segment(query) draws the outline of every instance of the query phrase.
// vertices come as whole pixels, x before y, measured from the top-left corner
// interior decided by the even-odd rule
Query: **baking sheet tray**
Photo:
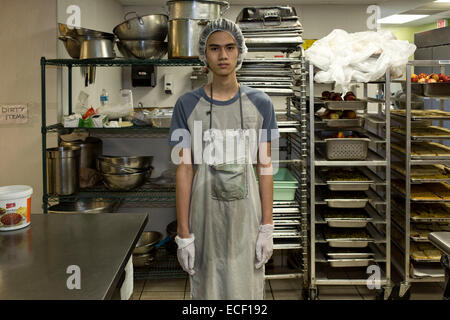
[[[369,200],[370,199],[366,198],[364,199],[324,199],[324,200],[330,208],[364,208]]]
[[[238,81],[241,82],[245,82],[243,81],[250,82],[254,81],[257,82],[278,82],[282,81],[286,82],[290,82],[292,81],[291,77],[269,77],[257,76],[259,77],[254,76],[250,77],[251,76],[237,76]]]
[[[270,69],[251,69],[245,68],[247,69],[240,69],[237,73],[237,77],[242,76],[247,76],[258,75],[263,77],[268,75],[269,74],[272,76],[289,76],[293,73],[292,69],[278,69],[280,68],[274,69],[276,68]]]
[[[364,125],[365,119],[360,117],[359,118],[353,119],[324,119],[322,120],[328,127],[333,128],[338,128],[359,127],[363,127]]]
[[[296,36],[285,36],[269,37],[266,35],[261,36],[263,37],[251,37],[245,36],[245,41],[246,45],[251,47],[260,46],[278,46],[282,45],[291,46],[295,46],[301,44],[303,41],[302,37]]]
[[[450,119],[450,112],[443,111],[441,110],[432,110],[426,109],[428,110],[411,110],[411,119],[414,120],[424,120],[428,119],[435,120],[439,120]],[[404,118],[406,118],[406,114],[405,110],[391,110],[391,114],[397,116]]]
[[[257,87],[276,88],[292,88],[294,84],[290,83],[286,83],[272,82],[248,82],[240,81],[240,84],[245,85],[251,87]]]
[[[367,107],[367,100],[357,100],[355,101],[324,101],[325,107],[330,110],[365,110]]]
[[[449,133],[447,128],[447,130],[443,128],[435,126],[430,126],[430,128],[436,129],[446,134],[438,135],[427,134],[421,135],[417,135],[417,133],[414,133],[414,128],[412,128],[411,133],[411,139],[415,140],[428,139],[434,139],[438,140],[445,139],[449,139],[450,137],[450,131]],[[400,135],[405,136],[406,136],[406,133],[404,128],[393,128],[392,131]]]
[[[330,251],[326,253],[329,258],[334,259],[361,259],[373,257],[375,254],[371,252],[333,252],[333,250]]]

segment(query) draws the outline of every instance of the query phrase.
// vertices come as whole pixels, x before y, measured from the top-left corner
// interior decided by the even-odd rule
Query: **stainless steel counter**
[[[126,264],[148,220],[147,214],[129,214],[108,213],[104,214],[31,214],[31,225],[25,229],[8,232],[0,232],[0,299],[110,299],[117,286]],[[78,266],[80,271],[80,289],[68,289],[67,282],[74,283],[75,272],[67,273],[69,266]]]

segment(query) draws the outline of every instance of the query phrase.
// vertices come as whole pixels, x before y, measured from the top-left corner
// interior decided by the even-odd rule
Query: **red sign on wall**
[[[447,26],[447,20],[445,19],[440,19],[442,20],[438,20],[437,23],[437,28],[443,28]]]

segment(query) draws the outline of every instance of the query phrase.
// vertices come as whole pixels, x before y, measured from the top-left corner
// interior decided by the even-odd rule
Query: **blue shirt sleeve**
[[[272,104],[270,98],[266,100],[266,105],[263,109],[263,118],[264,118],[262,126],[263,131],[262,131],[261,135],[260,142],[266,142],[271,141],[277,139],[279,139],[280,136],[276,119],[276,117],[273,104]]]
[[[186,109],[181,98],[181,96],[177,101],[174,108],[172,117],[171,121],[171,125],[169,135],[169,145],[172,146],[178,145],[179,147],[186,148],[190,148],[191,144],[190,137],[190,133],[187,122],[188,115],[186,113]]]

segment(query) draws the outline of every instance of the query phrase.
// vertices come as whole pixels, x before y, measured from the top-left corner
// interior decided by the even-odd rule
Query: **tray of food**
[[[365,228],[367,225],[367,223],[373,220],[367,213],[364,209],[327,209],[321,214],[329,227],[342,228]]]
[[[322,120],[328,127],[333,128],[364,127],[364,118],[358,116],[354,110],[333,110],[325,109],[325,111],[317,113],[317,116],[322,119]]]
[[[426,202],[435,201],[450,201],[450,186],[446,183],[424,183],[419,185],[411,185],[411,197],[410,195],[412,201],[428,201]],[[405,194],[405,182],[402,180],[392,179],[392,185],[399,191],[403,194]]]
[[[325,194],[324,200],[330,208],[364,208],[369,200],[369,197],[364,192],[360,191],[351,192],[345,191],[336,191],[336,192]]]
[[[440,232],[438,231],[450,232],[450,224],[446,223],[442,223],[434,222],[432,223],[415,223],[411,225],[410,234],[411,239],[417,242],[428,242],[428,234],[431,232]]]
[[[330,92],[328,91],[323,91],[321,99],[324,103],[326,108],[330,110],[342,110],[340,111],[349,110],[365,110],[367,107],[367,100],[357,99],[354,93],[350,91],[346,93],[343,99],[341,93]]]
[[[450,180],[450,170],[447,166],[443,165],[411,165],[411,182],[415,183],[438,182],[445,182]],[[403,163],[399,162],[395,162],[390,165],[396,172],[406,177],[406,171]]]
[[[433,159],[446,160],[450,160],[450,148],[442,144],[434,142],[416,142],[411,144],[411,159]],[[401,153],[406,154],[405,147],[395,143],[391,144],[392,149],[396,150]]]
[[[424,204],[416,203],[411,205],[411,220],[417,222],[443,222],[450,223],[450,203],[446,203]]]
[[[415,261],[416,262],[440,262],[441,256],[442,255],[441,251],[434,246],[434,245],[427,243],[411,243],[410,253],[411,259]]]
[[[325,133],[321,135],[326,144],[326,158],[329,160],[366,160],[368,153],[368,144],[370,141],[370,139],[356,132],[352,131],[347,131],[343,132],[337,132],[334,136],[330,136]]]
[[[340,168],[338,169],[325,169],[321,171],[321,175],[323,179],[327,184],[329,189],[333,191],[368,191],[370,184],[374,183],[374,181],[369,179],[366,175],[359,171],[351,168]]]
[[[441,119],[450,119],[450,112],[445,111],[441,110],[411,110],[411,119],[413,120],[434,119],[438,120]],[[403,117],[406,117],[406,111],[404,110],[391,110],[391,114]]]
[[[415,127],[411,129],[411,138],[414,139],[439,139],[450,138],[450,130],[442,127],[434,126],[430,126],[426,127]],[[404,136],[406,135],[406,131],[405,128],[401,127],[393,127],[392,130],[394,132],[400,134]]]
[[[331,267],[367,267],[370,263],[374,261],[374,260],[369,258],[365,258],[359,259],[353,258],[351,259],[329,259],[327,260]]]
[[[343,229],[329,228],[325,228],[324,233],[324,237],[330,247],[337,248],[366,248],[370,242],[374,241],[365,229],[359,229],[349,228]]]

